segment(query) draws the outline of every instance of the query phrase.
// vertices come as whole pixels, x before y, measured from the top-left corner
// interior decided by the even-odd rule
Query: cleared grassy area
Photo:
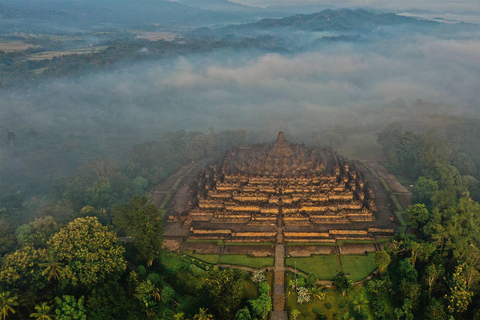
[[[219,246],[222,246],[223,244],[223,240],[207,239],[187,239],[186,242],[189,243],[215,243]]]
[[[225,242],[224,246],[272,246],[276,244],[273,242]]]
[[[288,247],[293,246],[336,246],[336,243],[334,242],[286,242],[286,244],[284,244]]]
[[[374,261],[374,253],[368,253],[368,255],[342,255],[340,256],[342,263],[344,271],[350,273],[350,279],[354,281],[359,281],[364,279],[374,271],[377,267]]]
[[[219,255],[217,254],[198,254],[194,253],[191,251],[184,251],[182,252],[191,257],[206,263],[212,264],[216,264],[218,261]]]
[[[273,266],[274,262],[274,258],[270,257],[250,257],[246,255],[222,255],[220,259],[219,263],[251,267],[256,268],[261,268]]]
[[[159,253],[161,260],[162,263],[171,268],[178,269],[185,261],[184,259],[177,254],[163,250],[160,250],[160,253]]]
[[[164,209],[168,203],[172,196],[172,194],[167,194],[161,205],[159,207],[160,209]]]
[[[378,177],[379,179],[387,192],[392,192],[391,188],[389,186],[386,182],[384,178],[379,176]]]
[[[398,211],[404,211],[404,210],[400,203],[395,195],[392,195],[390,196],[392,200],[393,201],[395,206]]]
[[[294,257],[286,258],[286,265],[291,267],[295,267],[295,261],[296,263],[296,268],[301,271],[308,273],[314,273],[318,276],[320,280],[330,280],[341,270],[339,262],[337,255],[313,255],[310,257]]]
[[[396,215],[398,219],[402,226],[406,226],[406,223],[403,212],[397,212],[399,211],[395,212]]]
[[[182,176],[178,178],[175,183],[171,190],[176,190],[181,182],[183,180],[184,176]]]

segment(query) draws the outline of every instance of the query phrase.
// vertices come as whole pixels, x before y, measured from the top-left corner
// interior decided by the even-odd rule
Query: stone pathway
[[[270,317],[271,320],[287,320],[288,318],[285,306],[285,289],[284,285],[285,281],[285,247],[283,241],[283,230],[282,207],[280,202],[277,223],[277,237],[275,251],[274,279],[273,296],[273,310]]]

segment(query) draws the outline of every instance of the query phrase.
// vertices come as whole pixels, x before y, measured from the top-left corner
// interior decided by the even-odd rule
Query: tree
[[[51,281],[52,278],[58,281],[63,272],[63,264],[59,262],[55,255],[53,251],[48,251],[46,255],[46,257],[45,262],[43,262],[39,264],[40,266],[46,268],[41,272],[42,276],[48,276],[48,281]]]
[[[253,282],[255,282],[259,283],[264,282],[266,278],[265,277],[264,272],[258,269],[258,270],[253,271],[252,278],[251,278]]]
[[[311,287],[310,290],[311,295],[314,297],[314,301],[317,299],[315,298],[319,298],[319,300],[321,300],[325,299],[326,295],[325,291],[323,287],[319,287],[315,285],[316,286]]]
[[[431,294],[435,286],[436,281],[443,275],[444,271],[444,269],[442,265],[437,265],[432,263],[426,267],[424,274],[424,278],[428,288],[428,293],[431,298]]]
[[[87,310],[89,310],[88,319],[95,320],[114,320],[122,318],[123,312],[127,309],[128,301],[124,290],[120,284],[116,281],[110,281],[101,286],[98,286],[93,289],[91,294],[87,300]]]
[[[306,284],[311,287],[315,287],[317,283],[318,279],[318,278],[315,273],[311,273],[307,276],[306,280]]]
[[[334,284],[337,288],[338,290],[342,292],[342,295],[345,296],[346,292],[354,285],[352,280],[348,279],[348,276],[343,272],[339,272],[334,276],[333,280]]]
[[[416,203],[418,204],[410,205],[405,212],[405,214],[407,218],[407,225],[415,229],[422,229],[428,221],[430,217],[430,215],[427,209],[424,204],[420,204]]]
[[[254,317],[260,317],[261,319],[265,319],[272,308],[272,303],[270,293],[270,285],[266,282],[262,282],[259,286],[260,295],[257,299],[253,300],[249,300],[249,302],[252,307]]]
[[[50,312],[52,308],[53,307],[49,306],[46,302],[44,302],[40,305],[36,305],[35,307],[35,311],[37,312],[30,314],[30,318],[34,318],[37,320],[51,320],[55,318],[55,315],[51,314]]]
[[[209,320],[214,319],[212,314],[207,314],[208,308],[200,308],[199,311],[194,317],[195,320]]]
[[[297,302],[300,304],[311,301],[310,300],[310,294],[309,290],[305,287],[298,287],[297,290]]]
[[[148,199],[144,196],[141,197],[135,196],[127,203],[118,205],[113,209],[112,213],[114,217],[114,224],[125,231],[128,236],[135,237],[135,245],[139,253],[140,259],[147,261],[148,266],[152,265],[153,261],[157,256],[163,240],[162,236],[163,230],[163,221],[162,216],[159,210],[154,204],[148,203]]]
[[[293,311],[292,309],[291,315],[293,320],[296,320],[301,313],[298,309],[294,309]]]
[[[238,310],[236,314],[235,315],[235,320],[252,320],[252,318],[249,310],[248,307],[244,307],[244,308]]]
[[[447,296],[448,303],[447,308],[450,313],[461,313],[467,310],[468,306],[472,300],[474,293],[469,286],[465,278],[462,274],[466,266],[465,264],[459,264],[456,268],[454,273],[449,281],[449,293]]]
[[[390,255],[386,252],[382,250],[383,251],[376,251],[374,255],[374,261],[377,266],[380,270],[382,273],[386,267],[390,264],[391,259]]]
[[[57,320],[87,320],[87,311],[84,306],[84,296],[80,297],[77,302],[74,296],[68,295],[63,295],[62,298],[56,297],[55,298],[56,303],[57,307],[55,310],[57,316]]]
[[[369,304],[369,300],[368,302],[362,295],[359,299],[354,300],[352,303],[353,306],[355,311],[357,311],[357,313],[360,313],[363,308]]]
[[[425,314],[425,318],[429,320],[446,320],[448,319],[447,314],[445,311],[445,307],[442,302],[443,301],[432,298],[429,305],[428,306]]]
[[[13,233],[12,227],[11,227],[10,223],[4,220],[0,220],[0,256],[4,255],[5,254],[11,250],[15,244],[15,236]],[[2,209],[0,206],[0,214]]]
[[[17,303],[18,297],[15,295],[11,295],[10,291],[4,291],[0,293],[0,314],[4,320],[8,317],[9,313],[15,314],[15,310],[14,307],[18,306],[18,301]]]
[[[123,257],[124,252],[124,248],[116,244],[117,238],[115,234],[99,223],[97,218],[93,217],[86,217],[84,218],[79,218],[70,223],[53,236],[48,243],[49,248],[56,256],[59,261],[65,264],[61,281],[62,284],[75,286],[80,285],[91,288],[110,280],[117,280],[126,268],[126,263]]]
[[[212,304],[222,319],[229,319],[233,318],[235,310],[237,310],[240,305],[243,290],[242,281],[243,275],[241,271],[237,269],[226,269],[222,270],[215,266],[214,269],[209,273],[206,281],[206,285],[209,295],[212,300]]]
[[[433,204],[432,200],[434,195],[438,192],[439,188],[438,183],[434,180],[424,177],[419,177],[415,183],[411,193],[413,193],[412,198],[412,203],[424,204],[427,210],[433,210]]]
[[[2,261],[0,272],[0,285],[6,288],[19,290],[23,292],[28,291],[35,293],[44,288],[46,284],[45,278],[41,274],[42,269],[40,265],[41,261],[43,261],[45,254],[45,250],[38,250],[28,246],[23,248],[5,256]]]
[[[174,289],[168,286],[166,286],[162,289],[161,294],[161,296],[165,304],[169,304],[175,297],[175,293],[176,294]]]
[[[50,237],[54,234],[59,231],[60,227],[54,218],[50,216],[47,216],[42,218],[38,218],[31,222],[18,227],[15,233],[18,241],[19,245],[24,246],[31,246],[35,248],[45,248]]]
[[[173,320],[185,320],[185,314],[182,312],[178,312],[180,313],[176,313],[174,316],[173,314]]]

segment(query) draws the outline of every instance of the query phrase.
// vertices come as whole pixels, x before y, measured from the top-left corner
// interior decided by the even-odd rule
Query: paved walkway
[[[273,298],[273,310],[270,317],[271,320],[287,320],[288,318],[285,306],[285,285],[284,287],[285,279],[285,247],[283,241],[283,229],[282,208],[282,204],[280,201],[277,223],[277,237],[275,251],[274,279]]]

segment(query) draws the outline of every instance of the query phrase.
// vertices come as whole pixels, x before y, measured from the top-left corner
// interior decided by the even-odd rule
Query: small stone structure
[[[362,173],[356,171],[354,164],[348,163],[331,149],[322,150],[288,143],[280,131],[277,141],[271,145],[262,144],[233,148],[215,163],[208,165],[192,185],[190,191],[190,201],[187,209],[181,217],[182,227],[190,230],[188,239],[215,239],[233,242],[276,242],[277,228],[281,227],[284,231],[284,241],[299,242],[334,242],[338,240],[373,240],[379,237],[392,235],[395,230],[382,228],[375,225],[375,215],[377,211],[374,193]]]

